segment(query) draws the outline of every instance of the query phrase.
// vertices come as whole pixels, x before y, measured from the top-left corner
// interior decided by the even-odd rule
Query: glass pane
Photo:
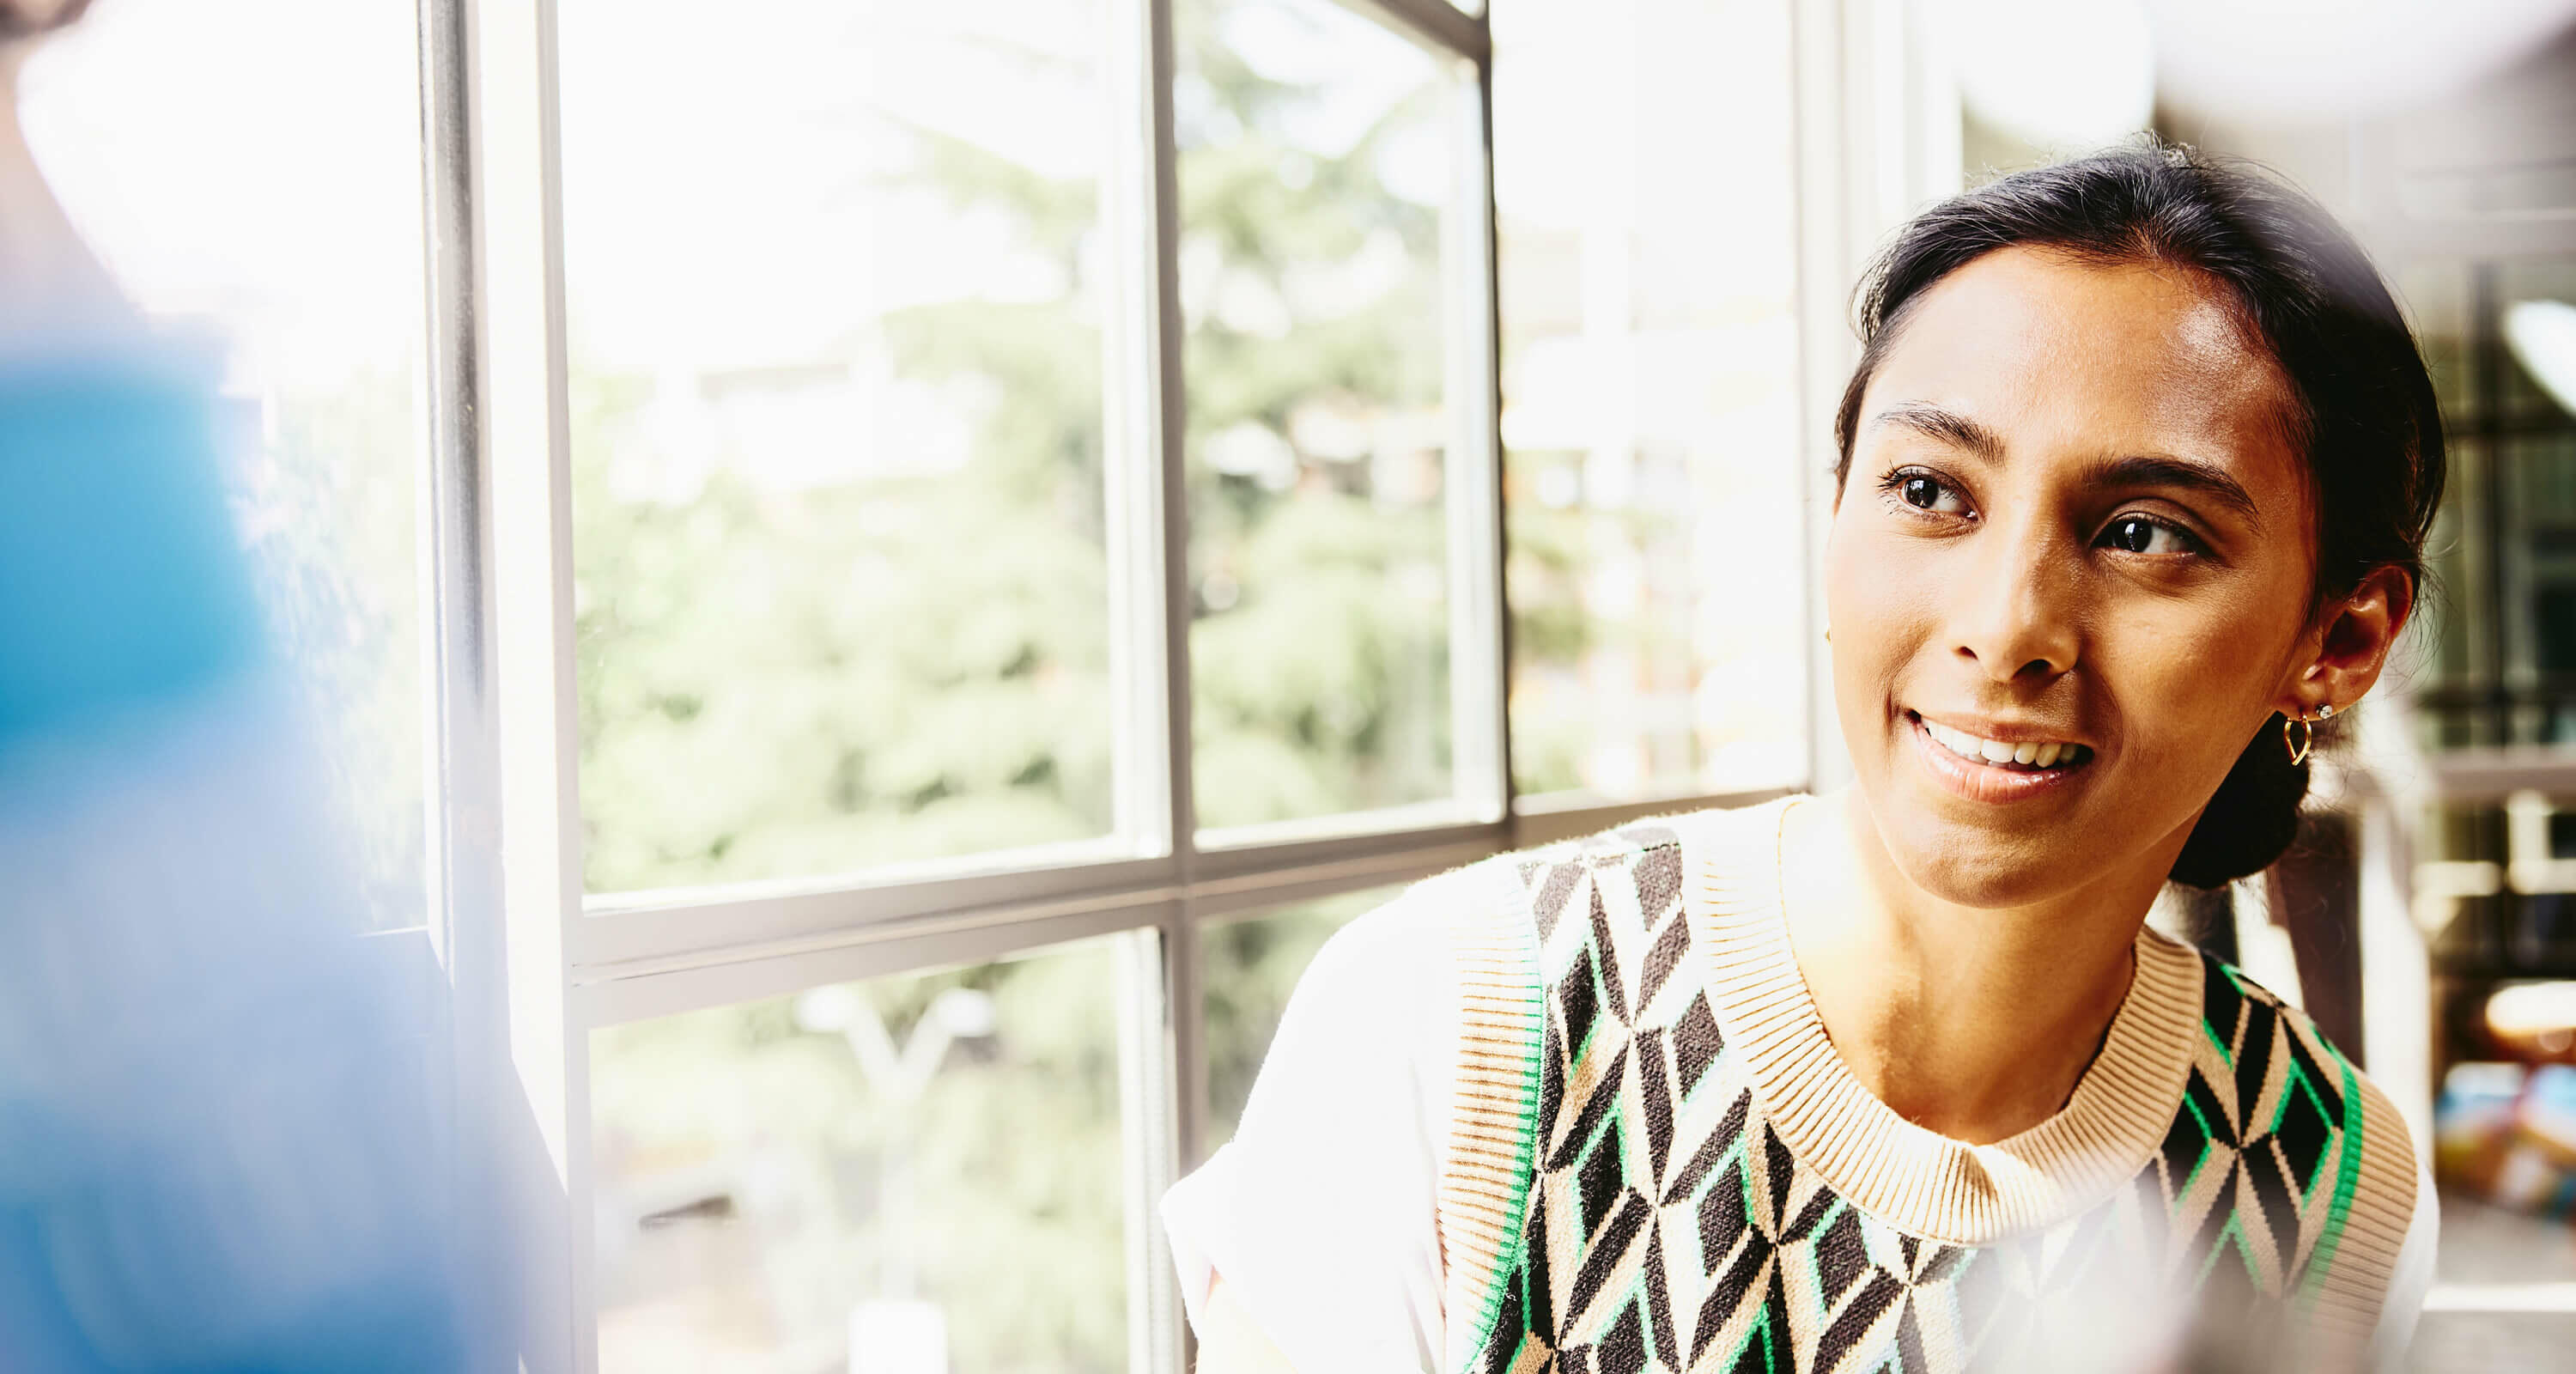
[[[2522,436],[2506,440],[2497,448],[2509,486],[2505,495],[2509,513],[2501,531],[2505,552],[2506,608],[2527,608],[2525,614],[2504,616],[2507,685],[2528,690],[2529,698],[2517,713],[2514,742],[2555,742],[2563,736],[2556,719],[2569,702],[2567,687],[2576,681],[2576,429]]]
[[[1454,430],[1445,397],[1443,216],[1457,178],[1451,83],[1424,50],[1329,0],[1179,0],[1175,7],[1179,70],[1175,92],[1182,212],[1179,263],[1186,327],[1194,753],[1198,814],[1204,826],[1223,827],[1443,800],[1452,796],[1443,467]]]
[[[2407,634],[2417,646],[2431,646],[2431,652],[2418,651],[2410,661],[2417,669],[2411,688],[2468,688],[2484,675],[2495,627],[2492,616],[2479,613],[2488,603],[2483,594],[2487,544],[2484,526],[2477,521],[2478,487],[2485,471],[2484,444],[2453,438],[2446,446],[2450,484],[2426,542],[2428,571],[2441,594],[2422,598]]]
[[[2535,368],[2555,368],[2562,393],[2570,386],[2568,373],[2576,368],[2576,358],[2564,356],[2563,345],[2544,356],[2526,357],[2509,341],[2505,351],[2513,358],[2501,378],[2506,416],[2517,420],[2548,425],[2576,424],[2568,406],[2535,380]],[[2527,300],[2576,305],[2576,259],[2510,260],[2495,264],[2497,306],[2502,311]]]
[[[1350,921],[1397,896],[1401,886],[1361,891],[1204,926],[1200,935],[1205,1041],[1209,1076],[1207,1146],[1211,1152],[1231,1139],[1294,987],[1326,940]]]
[[[1783,0],[1716,5],[1655,0],[1508,0],[1495,13],[1495,145],[1503,341],[1503,413],[1514,654],[1510,711],[1517,788],[1610,802],[1796,784],[1805,777],[1804,645],[1789,22]],[[1700,175],[1712,148],[1726,149],[1724,175]]]
[[[2419,259],[2399,265],[2391,274],[2391,284],[2409,318],[2435,386],[2447,427],[2455,433],[2477,422],[2476,335],[2474,270],[2466,263],[2445,259]]]
[[[1097,50],[1107,25],[1098,5],[1037,0],[757,0],[711,13],[697,0],[560,0],[562,146],[586,883],[595,891],[790,877],[1104,835],[1113,827],[1102,447],[1104,273],[1098,185],[1107,120]]]
[[[22,119],[39,163],[77,227],[159,332],[221,376],[227,486],[259,572],[275,640],[296,665],[325,744],[335,808],[358,849],[368,899],[360,923],[381,931],[424,924],[426,673],[421,648],[419,501],[427,453],[421,401],[424,265],[418,52],[413,7],[326,0],[114,0],[35,52],[22,81]]]
[[[599,1367],[603,1374],[806,1374],[845,1370],[940,1374],[1036,1371],[1101,1374],[1126,1368],[1120,1096],[1112,998],[1119,984],[1110,947],[1096,942],[998,964],[937,974],[901,976],[601,1030],[591,1038]]]

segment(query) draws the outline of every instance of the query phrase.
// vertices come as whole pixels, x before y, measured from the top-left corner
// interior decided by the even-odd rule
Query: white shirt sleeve
[[[1291,996],[1233,1141],[1167,1194],[1161,1209],[1194,1325],[1218,1274],[1242,1312],[1298,1371],[1434,1371],[1443,1351],[1442,1276],[1435,1206],[1454,1076],[1455,996],[1444,911],[1418,888],[1340,930],[1324,945]]]
[[[2385,1371],[2402,1370],[2417,1322],[2436,1272],[2440,1208],[2425,1151],[2417,1150],[2418,1177],[2416,1201],[2381,1310],[2373,1342],[2376,1368]]]

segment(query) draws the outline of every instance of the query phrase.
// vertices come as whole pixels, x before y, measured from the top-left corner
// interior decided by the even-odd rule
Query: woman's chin
[[[2094,884],[2112,867],[2102,826],[2075,815],[2033,815],[2019,809],[1976,808],[1963,815],[1955,803],[1914,794],[1914,788],[1901,786],[1866,801],[1883,852],[1910,886],[1936,901],[1968,908],[2011,908],[2042,903]]]
[[[1995,909],[2031,906],[2065,894],[2096,880],[2098,873],[2075,870],[2047,848],[1990,836],[1947,833],[1912,842],[1890,836],[1888,848],[1891,859],[1914,887],[1944,903],[1967,908]]]

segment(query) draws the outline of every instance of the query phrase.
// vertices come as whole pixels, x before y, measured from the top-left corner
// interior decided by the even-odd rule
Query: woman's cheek
[[[1941,632],[1954,592],[1946,575],[1958,560],[1942,557],[1949,547],[1925,540],[1886,539],[1854,580],[1861,590],[1854,598],[1858,620],[1868,626],[1874,651],[1898,659],[1910,658]]]
[[[2259,712],[2260,689],[2269,681],[2247,671],[2259,656],[2248,651],[2268,640],[2271,628],[2247,617],[2219,613],[2175,614],[2172,607],[2161,607],[2126,617],[2107,618],[2106,629],[2088,649],[2098,675],[2105,679],[2113,698],[2125,704],[2123,725],[2138,762],[2172,766],[2199,773],[2214,766],[2222,778],[2246,742],[2237,727]]]

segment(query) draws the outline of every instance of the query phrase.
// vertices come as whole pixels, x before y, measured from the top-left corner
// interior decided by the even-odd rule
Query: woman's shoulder
[[[2415,1152],[2403,1121],[2386,1093],[2295,1002],[2272,991],[2236,965],[2150,930],[2141,937],[2185,950],[2198,971],[2200,1035],[2194,1070],[2205,1079],[2220,1079],[2243,1115],[2272,1119],[2285,1112],[2296,1118],[2313,1108],[2327,1127],[2362,1131],[2411,1170]]]
[[[1589,833],[1495,854],[1411,883],[1386,901],[1350,921],[1325,941],[1299,980],[1294,1002],[1335,1009],[1335,1020],[1426,1022],[1407,1041],[1440,1042],[1456,1033],[1456,995],[1461,974],[1482,969],[1485,980],[1506,973],[1492,958],[1498,949],[1545,937],[1572,903],[1608,889],[1626,888],[1635,898],[1613,904],[1645,913],[1679,906],[1687,869],[1684,851],[1776,834],[1776,802],[1747,808],[1702,810],[1629,821]]]
[[[2389,1118],[2388,1143],[2401,1148],[2411,1163],[2412,1146],[2388,1096],[2297,1003],[2272,991],[2241,968],[2197,947],[2185,946],[2199,967],[2201,986],[2200,1013],[2206,1046],[2201,1056],[2204,1069],[2224,1069],[2251,1111],[2259,1098],[2275,1106],[2303,1085],[2330,1117],[2358,1121],[2361,1109]],[[2149,931],[2146,937],[2172,943],[2171,938]]]
[[[2201,1031],[2186,1092],[2193,1108],[2248,1147],[2268,1142],[2274,1149],[2247,1152],[2258,1163],[2248,1175],[2259,1196],[2291,1189],[2327,1207],[2326,1230],[2337,1242],[2322,1258],[2327,1266],[2320,1287],[2328,1303],[2374,1315],[2390,1292],[2419,1212],[2431,1205],[2417,1144],[2389,1095],[2325,1035],[2305,1010],[2214,955],[2194,950],[2202,974]]]
[[[1736,807],[1698,809],[1626,820],[1602,828],[1497,854],[1417,883],[1400,900],[1413,904],[1410,919],[1417,922],[1455,921],[1464,913],[1488,908],[1498,894],[1507,900],[1526,897],[1545,906],[1571,893],[1586,876],[1624,870],[1655,891],[1677,895],[1689,865],[1732,849],[1759,848],[1767,852],[1777,843],[1781,811],[1796,798],[1782,797]]]
[[[1338,1018],[1403,1019],[1425,1044],[1456,1035],[1458,981],[1469,974],[1488,982],[1516,967],[1535,979],[1537,962],[1511,958],[1503,951],[1546,938],[1572,904],[1624,889],[1610,904],[1618,914],[1640,920],[1610,921],[1611,928],[1654,924],[1654,913],[1678,910],[1689,865],[1725,846],[1773,843],[1781,800],[1741,808],[1707,809],[1627,821],[1589,833],[1495,854],[1417,881],[1341,928],[1324,943],[1299,981],[1296,1001],[1335,1008]]]
[[[1782,812],[1800,798],[1784,795],[1738,806],[1698,808],[1626,819],[1596,830],[1516,850],[1487,861],[1517,867],[1679,849],[1697,850],[1714,844],[1775,844]]]

